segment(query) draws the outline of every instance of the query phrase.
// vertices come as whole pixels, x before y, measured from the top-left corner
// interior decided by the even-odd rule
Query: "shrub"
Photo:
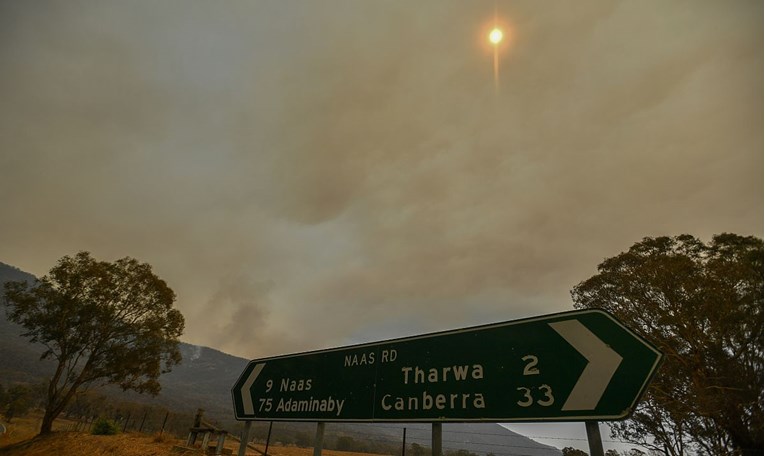
[[[119,426],[113,421],[108,419],[102,418],[98,418],[94,423],[91,432],[94,435],[114,435],[120,432]]]

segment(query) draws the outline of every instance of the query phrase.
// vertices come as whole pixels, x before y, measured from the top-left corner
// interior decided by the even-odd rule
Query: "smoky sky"
[[[251,358],[570,310],[570,288],[594,274],[598,263],[648,236],[688,233],[707,239],[721,231],[763,236],[762,3],[757,1],[497,2],[498,15],[508,31],[500,51],[499,85],[493,82],[492,51],[484,36],[494,17],[494,1],[296,1],[120,1],[1,2],[0,11],[0,260],[41,276],[62,256],[85,249],[106,260],[129,256],[150,263],[178,294],[177,306],[188,320],[184,340]]]

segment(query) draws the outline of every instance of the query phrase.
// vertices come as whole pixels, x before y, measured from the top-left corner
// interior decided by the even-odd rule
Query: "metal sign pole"
[[[252,421],[246,421],[244,429],[242,432],[239,449],[238,452],[238,456],[245,456],[246,452],[247,445],[249,441],[249,436],[252,424]]]
[[[590,456],[604,456],[604,454],[601,436],[599,426],[597,421],[585,421],[586,430],[590,452]]]
[[[442,456],[442,425],[439,421],[438,423],[434,422],[432,425],[432,456]]]
[[[322,452],[324,435],[325,426],[325,422],[318,422],[317,427],[314,445],[314,449],[313,456],[321,456]]]
[[[406,427],[404,427],[403,430],[403,436],[402,451],[401,456],[406,456]]]
[[[270,423],[265,445],[264,456],[268,456],[268,450],[270,442],[272,431],[273,425],[273,421],[270,422]]]

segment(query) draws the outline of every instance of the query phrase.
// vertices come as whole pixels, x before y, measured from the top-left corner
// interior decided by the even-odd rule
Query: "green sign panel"
[[[371,421],[440,422],[487,421],[491,422],[613,420],[625,418],[630,414],[660,362],[662,355],[658,350],[602,310],[588,310],[556,314],[496,324],[313,352],[253,360],[248,365],[232,389],[235,416],[239,420],[355,422]]]

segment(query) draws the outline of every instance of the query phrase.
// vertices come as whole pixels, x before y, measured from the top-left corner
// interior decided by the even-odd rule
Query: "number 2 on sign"
[[[536,367],[538,363],[538,358],[533,355],[527,355],[521,358],[522,360],[527,362],[523,372],[523,376],[536,375],[540,374],[540,370]]]

